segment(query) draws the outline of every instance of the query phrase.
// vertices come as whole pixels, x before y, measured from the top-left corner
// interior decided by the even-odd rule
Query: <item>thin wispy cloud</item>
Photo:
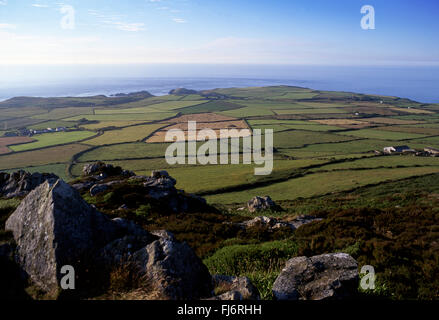
[[[116,26],[116,29],[124,31],[134,32],[143,31],[145,30],[145,24],[143,23],[129,23],[117,22],[111,23]]]
[[[173,18],[172,20],[177,23],[186,23],[187,21],[185,19],[179,18]]]
[[[0,5],[4,5],[3,6],[7,5],[7,0],[0,0]]]
[[[49,6],[50,5],[42,4],[35,3],[31,5],[32,7],[41,8],[48,8]]]
[[[144,23],[140,22],[127,22],[123,20],[127,17],[123,15],[105,14],[99,12],[99,11],[92,9],[88,10],[89,15],[96,17],[102,25],[112,26],[118,30],[130,32],[137,32],[146,30]]]

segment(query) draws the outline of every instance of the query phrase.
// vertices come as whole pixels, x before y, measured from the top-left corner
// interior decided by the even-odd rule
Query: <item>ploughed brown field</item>
[[[188,138],[188,121],[196,121],[197,135],[201,129],[213,129],[219,138],[221,129],[235,129],[239,130],[244,129],[250,129],[245,121],[237,119],[232,117],[220,115],[212,113],[203,113],[201,114],[185,115],[166,121],[170,125],[161,129],[161,130],[155,132],[151,137],[146,140],[147,143],[156,143],[165,142],[166,133],[170,130],[177,129],[184,131],[185,133],[186,141]],[[231,137],[237,137],[241,136],[238,131],[234,136],[231,132]]]
[[[1,137],[0,140],[0,154],[6,154],[11,152],[13,151],[8,148],[8,146],[13,145],[27,143],[35,141],[32,138],[23,136],[18,136],[20,137]]]

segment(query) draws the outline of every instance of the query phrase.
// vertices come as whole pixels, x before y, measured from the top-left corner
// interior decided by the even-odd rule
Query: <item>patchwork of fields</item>
[[[52,172],[67,180],[71,180],[80,175],[84,164],[102,160],[142,174],[149,174],[150,170],[165,169],[178,180],[178,188],[205,196],[210,203],[228,204],[241,204],[256,195],[269,195],[276,200],[289,200],[316,196],[355,189],[362,186],[439,172],[439,159],[432,157],[416,157],[412,155],[383,155],[374,151],[382,151],[384,147],[403,145],[419,150],[429,147],[439,148],[439,110],[437,106],[394,97],[374,96],[351,93],[318,91],[299,87],[277,86],[278,87],[215,89],[188,95],[176,93],[156,98],[147,94],[111,98],[102,96],[81,98],[16,98],[0,103],[0,170],[9,172],[21,169],[33,172]],[[268,176],[254,176],[254,168],[259,165],[169,165],[164,158],[168,144],[163,141],[168,129],[180,129],[187,132],[187,121],[197,121],[198,129],[210,128],[218,133],[220,129],[274,129],[275,162],[272,174]],[[29,135],[20,135],[23,130],[40,130],[63,127],[61,132],[46,132]]]

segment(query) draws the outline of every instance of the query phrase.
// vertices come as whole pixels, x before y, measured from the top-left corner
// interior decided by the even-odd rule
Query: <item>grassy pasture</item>
[[[42,122],[42,120],[35,119],[23,117],[19,117],[21,118],[13,118],[4,120],[0,120],[0,128],[3,130],[8,130],[25,127]]]
[[[336,126],[340,128],[355,129],[367,128],[368,127],[373,125],[366,122],[365,122],[353,119],[321,119],[317,120],[310,120],[311,122],[316,123],[327,125]]]
[[[438,147],[439,145],[439,136],[435,136],[437,137],[430,137],[426,138],[414,139],[409,141],[410,145],[417,144],[415,145],[422,145],[422,147],[429,147],[427,146]],[[418,146],[416,147],[420,148]]]
[[[375,117],[374,118],[370,118],[358,119],[358,121],[376,124],[382,124],[397,125],[416,124],[420,123],[419,121],[413,120],[404,120],[395,118],[391,118]]]
[[[239,104],[226,101],[209,101],[204,103],[192,106],[177,109],[175,110],[183,114],[201,113],[210,112],[218,112],[243,108],[244,106]]]
[[[57,108],[53,109],[46,113],[39,114],[32,117],[33,119],[50,120],[58,120],[71,117],[82,115],[89,115],[93,114],[93,108],[89,107],[67,107],[65,108]]]
[[[277,148],[296,148],[311,144],[319,144],[331,142],[338,142],[354,140],[355,138],[329,133],[305,131],[295,130],[293,131],[279,132],[274,134],[274,146]]]
[[[193,101],[204,100],[209,101],[207,100],[206,99],[206,98],[200,95],[196,94],[189,94],[184,96],[179,100],[182,101]]]
[[[289,130],[294,130],[311,131],[322,132],[334,130],[340,130],[340,128],[339,127],[323,125],[309,123],[307,124],[269,124],[253,125],[252,128],[255,129],[272,129],[276,132],[284,131]]]
[[[300,100],[311,99],[318,95],[318,93],[310,92],[289,92],[279,97],[274,97],[277,99],[287,99]]]
[[[310,114],[334,114],[349,113],[349,112],[342,108],[324,108],[314,109],[310,108],[308,109],[273,109],[273,111],[277,114],[301,114],[305,115]]]
[[[150,157],[163,157],[169,144],[159,143],[150,144],[144,143],[127,143],[123,144],[108,146],[102,146],[84,153],[77,159],[82,162],[103,160],[108,161],[112,160],[127,159],[136,159]]]
[[[439,126],[436,128],[415,127],[398,126],[386,126],[384,127],[380,127],[379,130],[381,130],[395,132],[413,133],[418,134],[430,136],[435,135],[439,135]]]
[[[151,112],[165,112],[172,111],[176,109],[187,107],[202,103],[199,101],[170,101],[157,103],[142,107],[124,108],[118,108],[96,109],[94,113],[98,115],[113,114],[141,114]]]
[[[430,166],[432,167],[381,169],[359,170],[347,170],[342,172],[326,172],[310,174],[303,177],[269,185],[264,187],[256,188],[243,191],[206,196],[206,199],[211,203],[220,203],[225,204],[240,203],[244,203],[256,195],[270,195],[275,200],[293,200],[301,197],[305,198],[354,189],[365,185],[381,183],[386,181],[402,179],[415,176],[439,172],[439,167]]]
[[[396,111],[408,113],[413,114],[433,114],[434,112],[426,110],[411,108],[405,108],[391,107],[391,109]]]
[[[144,123],[146,121],[99,121],[98,123],[86,124],[80,125],[81,128],[83,128],[87,130],[91,130],[95,131],[106,128],[113,128],[111,127],[118,128],[130,126],[131,126]]]
[[[254,105],[256,106],[249,106],[242,108],[233,110],[229,110],[220,112],[220,114],[221,114],[233,117],[241,118],[255,116],[264,116],[269,115],[271,116],[275,114],[269,109],[263,106],[259,105]]]
[[[439,158],[420,157],[416,157],[409,155],[396,155],[394,156],[383,156],[373,157],[340,163],[334,164],[329,164],[313,170],[311,171],[327,171],[345,169],[363,169],[367,168],[392,167],[404,166],[408,167],[421,166],[439,166]]]
[[[110,130],[106,131],[101,135],[93,139],[84,142],[89,145],[95,145],[93,146],[102,145],[115,144],[122,143],[140,141],[144,139],[150,135],[157,130],[164,126],[163,124],[151,124],[147,125],[140,125],[128,127],[121,129]]]
[[[31,107],[23,107],[18,109],[16,108],[0,108],[0,120],[5,120],[13,118],[18,118],[35,116],[40,114],[44,114],[48,112],[48,110],[44,108],[39,107],[35,107],[29,106]]]
[[[268,177],[254,176],[254,167],[261,167],[257,165],[248,165],[242,164],[230,165],[216,165],[188,167],[180,167],[166,169],[177,181],[177,187],[191,193],[196,193],[216,190],[221,188],[234,187],[247,183],[253,183]],[[275,160],[272,174],[275,176],[279,174],[283,171],[289,171],[316,164],[324,163],[326,161],[320,160],[309,160]],[[196,183],[194,183],[193,176],[195,169],[198,175]],[[150,173],[148,171],[144,173]]]
[[[73,117],[64,119],[66,121],[77,121],[84,118],[90,121],[156,121],[161,120],[175,116],[178,113],[170,112],[149,112],[151,113],[131,114],[130,113],[124,114],[110,114],[88,115],[77,116]]]
[[[343,103],[335,102],[331,103],[321,102],[306,102],[303,101],[299,102],[301,107],[303,107],[316,109],[315,108],[319,109],[322,108],[342,108],[349,107],[352,105],[348,103]]]
[[[47,133],[33,136],[34,142],[19,145],[11,146],[11,149],[16,152],[21,151],[25,151],[42,148],[63,144],[66,144],[78,141],[80,141],[93,136],[97,134],[89,131],[72,131],[70,132],[61,132]]]
[[[439,114],[435,113],[437,114],[431,114],[427,116],[425,115],[414,115],[416,114],[411,115],[395,116],[391,118],[395,119],[406,120],[425,122],[429,122],[432,123],[432,122],[436,123],[439,122]]]
[[[0,156],[0,170],[26,167],[33,166],[40,166],[48,164],[61,163],[70,161],[72,157],[76,154],[85,150],[90,147],[84,145],[78,144],[70,144],[66,145],[37,150],[9,154]]]
[[[309,145],[302,148],[289,150],[285,149],[279,149],[280,152],[293,156],[303,153],[310,154],[315,154],[316,156],[325,155],[336,155],[356,153],[370,152],[376,150],[381,150],[385,147],[394,144],[390,141],[377,140],[369,139],[363,139],[361,140],[357,140],[349,141],[338,143],[328,143]]]
[[[256,125],[263,125],[276,124],[274,125],[282,124],[301,125],[306,125],[313,124],[312,122],[300,120],[287,120],[269,119],[251,119],[253,120],[248,120],[248,122],[251,126]]]
[[[275,99],[291,99],[289,98],[282,98],[289,93],[294,94],[310,93],[312,90],[304,88],[283,86],[274,86],[272,87],[256,87],[240,88],[236,88],[216,89],[215,92],[222,94],[231,96],[235,97],[250,98]]]
[[[424,137],[426,136],[424,135],[414,133],[398,132],[387,131],[376,129],[361,129],[357,130],[342,132],[338,133],[341,135],[345,135],[355,137],[370,139],[395,140],[394,141],[413,139]]]

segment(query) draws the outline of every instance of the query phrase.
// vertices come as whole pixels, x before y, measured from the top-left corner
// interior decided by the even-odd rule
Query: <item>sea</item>
[[[155,95],[164,95],[174,88],[185,88],[197,90],[220,88],[286,85],[305,87],[320,90],[329,90],[402,97],[425,103],[439,103],[439,67],[419,66],[404,67],[386,66],[318,66],[248,65],[205,65],[155,64],[151,65],[28,65],[15,66],[0,65],[0,101],[19,96],[57,97],[68,96],[80,97],[98,95],[113,95],[119,93],[127,93],[145,90]]]

